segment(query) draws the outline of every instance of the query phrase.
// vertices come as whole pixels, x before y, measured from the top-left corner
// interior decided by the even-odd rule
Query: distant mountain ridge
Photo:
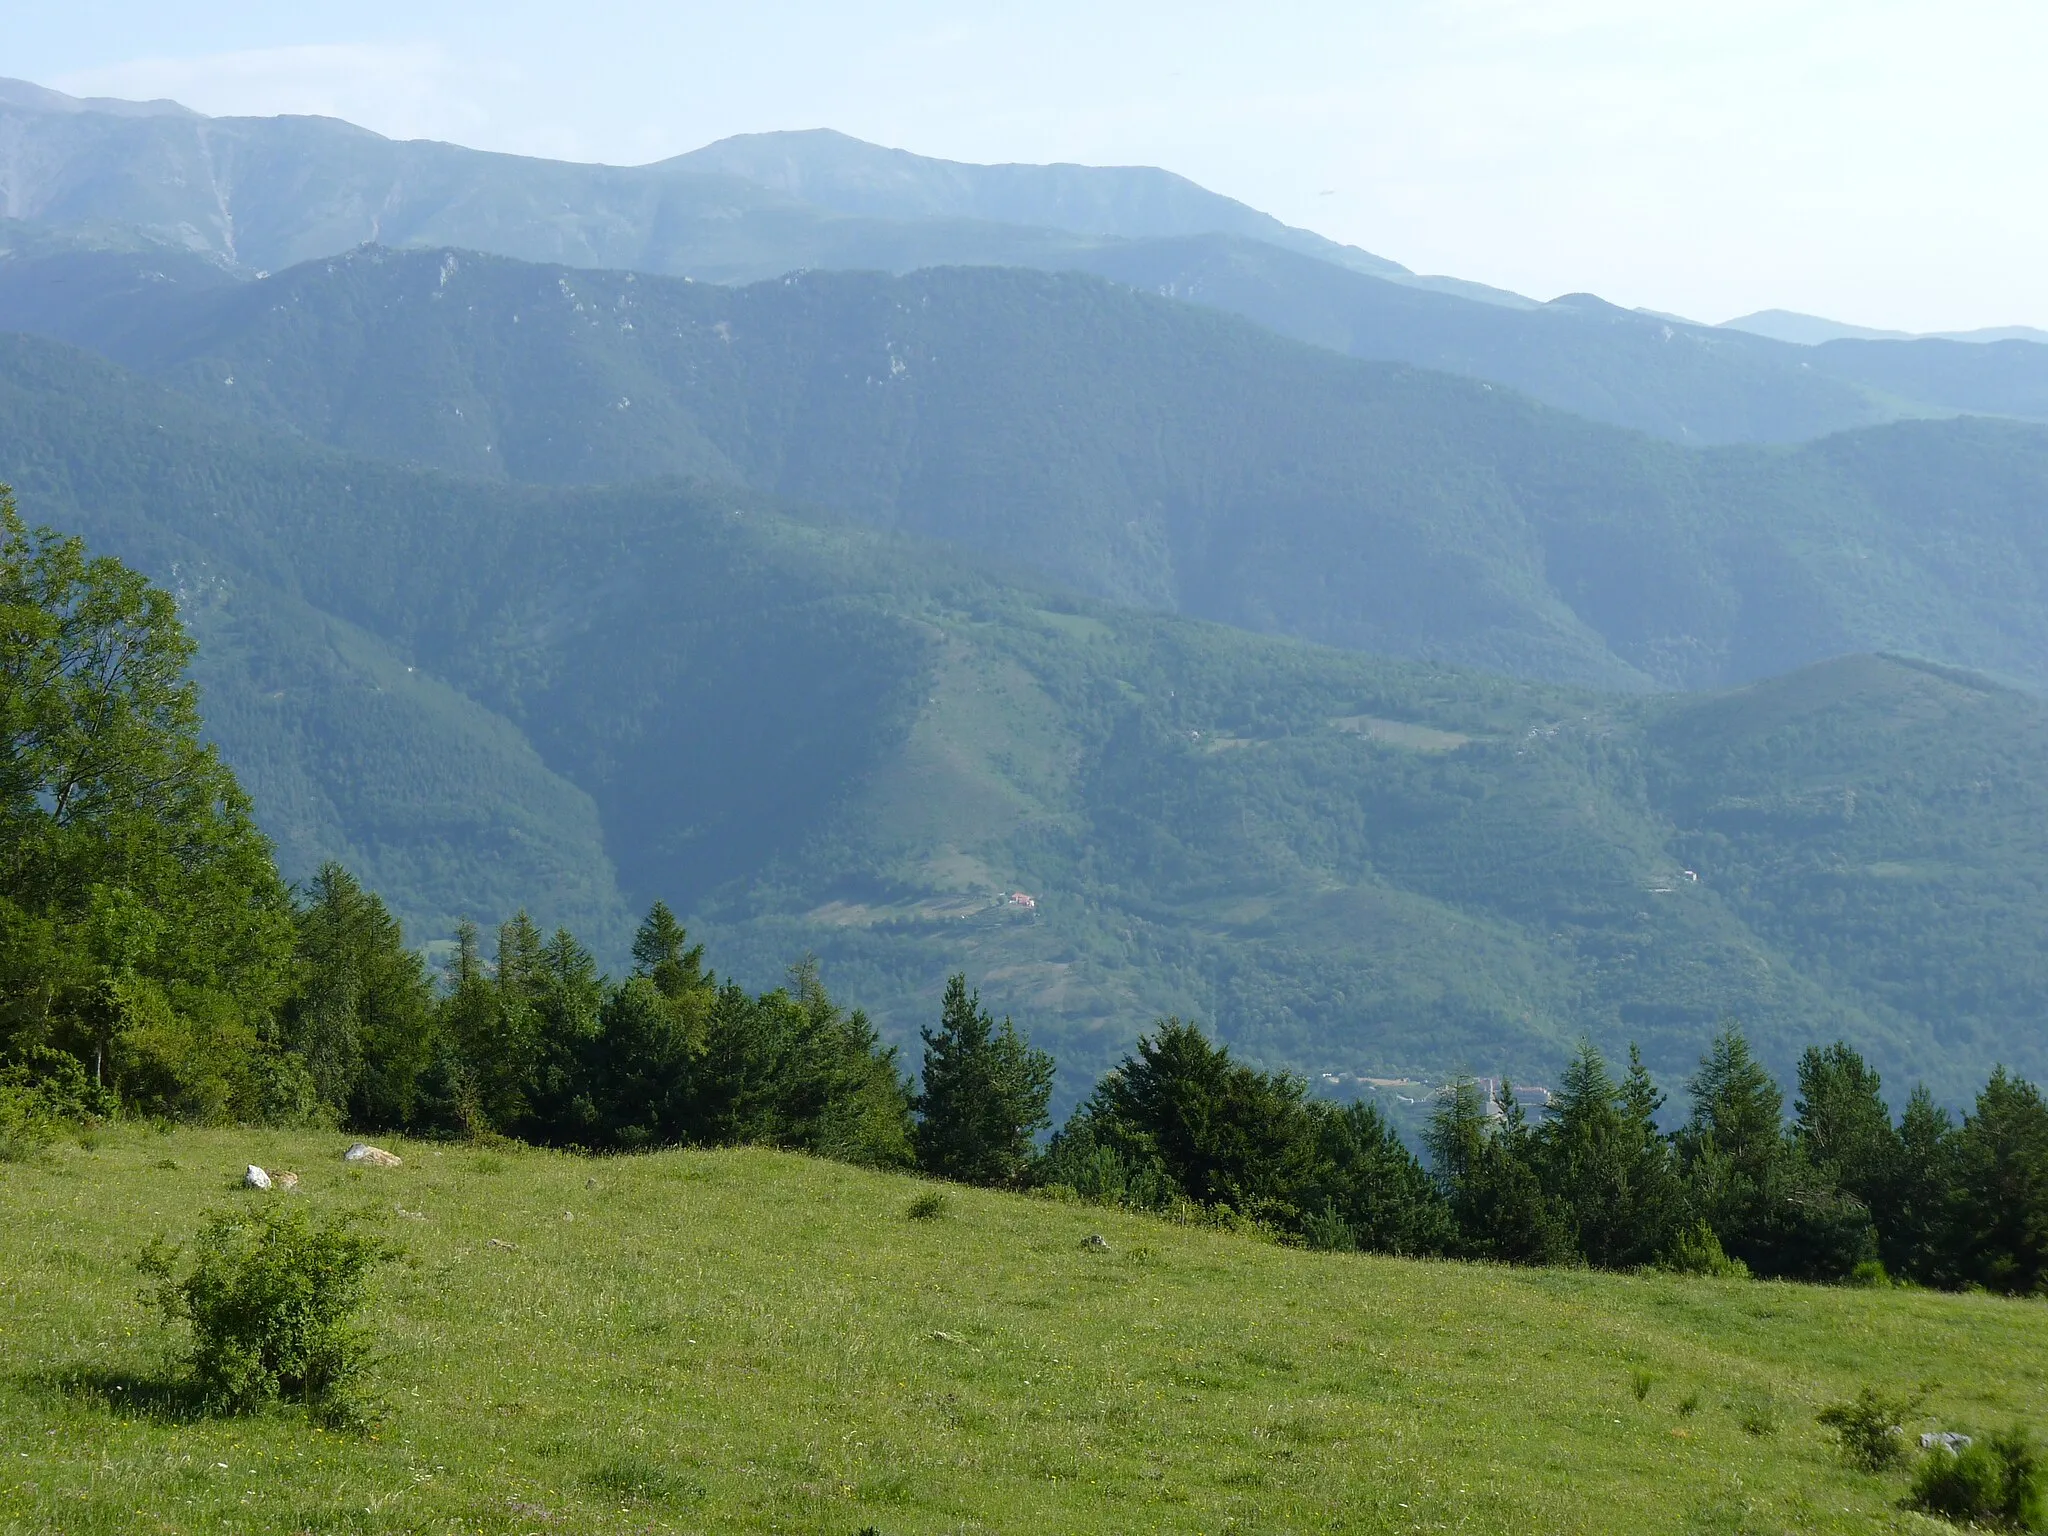
[[[1863,327],[1791,311],[1771,308],[1721,323],[1721,327],[1799,345],[1816,346],[1836,340],[1893,341],[1938,340],[1972,343],[2021,341],[2038,344],[2048,343],[2048,331],[2028,326],[1987,327],[1966,331],[1916,333]]]
[[[1055,229],[1127,242],[1205,235],[1233,236],[1309,256],[1353,272],[1515,308],[1528,308],[1534,302],[1518,294],[1453,278],[1420,275],[1390,260],[1297,228],[1160,168],[1017,164],[982,165],[942,160],[870,144],[835,131],[821,129],[732,136],[664,163],[730,174],[772,191],[840,213],[897,219],[970,219]]]
[[[427,142],[396,142],[331,119],[208,119],[168,103],[122,104],[119,111],[17,82],[0,88],[0,250],[47,256],[64,245],[163,251],[162,259],[207,258],[245,275],[336,255],[365,241],[410,248],[446,246],[569,265],[741,283],[803,269],[907,271],[951,264],[1090,271],[1169,298],[1241,314],[1288,336],[1372,360],[1410,363],[1511,385],[1562,409],[1687,443],[1795,441],[1902,417],[1977,412],[2033,417],[2048,373],[2048,352],[2016,365],[1945,361],[1925,368],[1886,360],[1880,387],[1809,348],[1629,311],[1575,295],[1545,305],[1450,278],[1420,277],[1381,257],[1328,241],[1155,168],[964,165],[882,148],[824,130],[739,136],[648,166],[625,168],[538,161]]]

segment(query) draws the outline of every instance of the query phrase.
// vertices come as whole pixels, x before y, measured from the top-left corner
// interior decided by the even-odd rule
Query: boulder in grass
[[[270,1175],[262,1168],[256,1165],[248,1165],[242,1182],[245,1187],[267,1191],[273,1187],[273,1181]]]
[[[343,1154],[344,1161],[358,1166],[381,1167],[395,1167],[401,1164],[402,1158],[387,1151],[369,1144],[358,1142],[350,1146]]]

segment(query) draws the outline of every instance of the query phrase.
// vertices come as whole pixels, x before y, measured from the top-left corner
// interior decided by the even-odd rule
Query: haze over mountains
[[[825,131],[745,135],[642,168],[572,165],[385,138],[328,118],[210,119],[168,103],[126,104],[116,113],[20,82],[0,82],[0,210],[23,224],[12,243],[32,245],[58,229],[93,243],[139,243],[200,254],[246,275],[331,255],[363,243],[469,249],[536,261],[743,282],[801,269],[906,271],[951,263],[1090,271],[1157,293],[1241,314],[1283,334],[1369,359],[1406,362],[1509,384],[1563,409],[1684,442],[1789,441],[1900,417],[1970,411],[2038,418],[2048,385],[2048,350],[1987,363],[1962,343],[1907,343],[1873,378],[1821,348],[1616,309],[1581,295],[1546,304],[1452,279],[1419,276],[1387,259],[1322,239],[1157,169],[962,165],[889,150]]]
[[[821,133],[751,136],[631,172],[395,143],[330,120],[209,120],[170,105],[84,103],[0,89],[4,206],[0,338],[0,468],[32,519],[78,529],[172,585],[199,637],[208,717],[294,875],[336,855],[385,892],[421,937],[525,904],[617,951],[631,909],[667,895],[756,981],[804,950],[900,1034],[958,965],[1080,1072],[1104,1064],[1155,1011],[1195,1013],[1263,1061],[1346,1075],[1502,1068],[1541,1079],[1582,1031],[1680,1073],[1721,1018],[1740,1017],[1778,1062],[1796,1043],[1843,1032],[1889,1072],[1960,1089],[1998,1060],[2042,1070],[2048,801],[2048,349],[2023,340],[1790,343],[1623,311],[1583,295],[1544,305],[1408,273],[1151,170],[951,166]]]

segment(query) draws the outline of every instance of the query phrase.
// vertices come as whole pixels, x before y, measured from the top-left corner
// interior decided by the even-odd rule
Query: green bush
[[[947,1195],[943,1191],[931,1190],[920,1194],[912,1199],[906,1211],[907,1218],[914,1221],[931,1221],[943,1218],[948,1213],[949,1203]]]
[[[1356,1230],[1335,1208],[1327,1206],[1302,1222],[1302,1237],[1306,1246],[1313,1250],[1339,1252],[1356,1251],[1358,1244]]]
[[[0,1162],[27,1162],[39,1156],[57,1136],[58,1122],[50,1113],[41,1096],[30,1089],[0,1085]]]
[[[192,1329],[191,1369],[202,1398],[216,1412],[248,1413],[270,1399],[297,1402],[325,1421],[347,1423],[362,1417],[358,1391],[370,1359],[370,1339],[353,1320],[367,1298],[369,1276],[375,1266],[397,1256],[390,1246],[342,1221],[314,1222],[300,1204],[280,1202],[254,1212],[231,1210],[214,1214],[196,1238],[193,1268],[179,1278],[177,1249],[156,1241],[145,1248],[138,1265],[155,1283],[154,1301],[169,1322],[187,1321]]]
[[[2025,1430],[2017,1427],[1965,1447],[1959,1454],[1940,1448],[1931,1450],[1915,1478],[1910,1503],[1914,1507],[1958,1524],[2034,1533],[2044,1529],[2044,1493],[2041,1461]]]
[[[1920,1405],[1922,1394],[1889,1394],[1865,1386],[1854,1401],[1830,1405],[1818,1414],[1818,1422],[1836,1432],[1845,1459],[1869,1471],[1882,1471],[1905,1461],[1907,1445],[1903,1424]]]
[[[1656,1266],[1671,1273],[1724,1278],[1747,1278],[1750,1273],[1746,1264],[1727,1255],[1714,1231],[1703,1221],[1677,1233]]]

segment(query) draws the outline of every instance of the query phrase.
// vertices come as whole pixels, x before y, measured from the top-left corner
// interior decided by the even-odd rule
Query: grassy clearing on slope
[[[333,1134],[132,1130],[0,1170],[0,1527],[7,1532],[853,1532],[1404,1531],[1846,1531],[1946,1529],[1895,1508],[1906,1481],[1845,1468],[1812,1415],[1867,1383],[1897,1390],[1934,1378],[1928,1424],[1979,1430],[2048,1417],[2048,1309],[2029,1301],[1489,1268],[1295,1252],[1115,1213],[956,1189],[933,1219],[909,1219],[920,1182],[760,1151],[681,1152],[602,1162],[549,1153],[404,1144],[400,1170],[345,1170]],[[162,1389],[167,1339],[137,1303],[132,1255],[154,1231],[187,1238],[216,1203],[287,1198],[354,1212],[407,1249],[374,1303],[387,1417],[371,1439],[323,1433],[288,1411],[239,1421],[186,1418]],[[303,1174],[295,1197],[231,1189],[250,1160]]]

